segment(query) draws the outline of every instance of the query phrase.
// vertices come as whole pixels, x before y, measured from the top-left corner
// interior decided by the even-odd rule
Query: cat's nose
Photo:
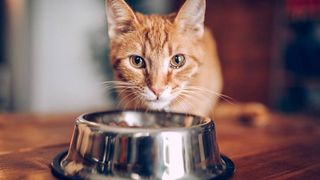
[[[159,99],[159,98],[164,91],[166,89],[162,88],[159,88],[161,89],[150,87],[152,88],[150,88],[153,93],[157,96],[157,99]]]

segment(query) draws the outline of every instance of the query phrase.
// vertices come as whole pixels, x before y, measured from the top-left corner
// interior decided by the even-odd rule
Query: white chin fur
[[[163,110],[167,109],[170,103],[169,101],[156,101],[154,102],[148,102],[147,105],[149,109],[156,110]]]
[[[149,109],[156,110],[160,110],[167,109],[170,104],[171,101],[173,97],[172,98],[171,91],[172,91],[170,87],[166,89],[165,90],[162,94],[158,100],[157,99],[156,95],[147,87],[145,87],[143,93],[144,94],[142,94],[146,101],[146,105],[147,105]]]

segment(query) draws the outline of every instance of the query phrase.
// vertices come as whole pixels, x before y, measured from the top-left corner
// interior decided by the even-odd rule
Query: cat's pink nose
[[[166,89],[162,88],[162,89],[153,88],[152,87],[150,88],[153,93],[157,96],[157,99],[159,99],[159,98],[164,91]]]

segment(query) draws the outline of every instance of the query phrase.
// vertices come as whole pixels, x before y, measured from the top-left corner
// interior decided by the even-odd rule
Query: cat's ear
[[[137,23],[137,20],[135,15],[133,11],[124,0],[105,0],[106,13],[107,17],[108,25],[108,30],[109,36],[111,39],[117,36],[133,30],[134,30],[135,27]]]
[[[204,30],[205,8],[206,10],[206,0],[186,0],[186,1],[179,11],[175,19],[175,24],[184,31],[193,31],[198,37],[202,37]]]

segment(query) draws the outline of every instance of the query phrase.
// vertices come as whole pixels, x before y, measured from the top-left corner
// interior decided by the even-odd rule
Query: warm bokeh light
[[[101,83],[112,78],[111,68],[108,62],[108,40],[104,4],[103,0],[94,1],[84,0],[52,1],[48,0],[38,1],[24,0],[7,0],[2,2],[5,16],[0,37],[5,37],[4,45],[0,46],[2,51],[0,65],[0,112],[61,112],[84,111],[95,109],[104,109],[108,107],[114,107],[114,94],[109,92]],[[224,87],[223,93],[231,97],[237,102],[260,102],[266,105],[272,110],[286,112],[294,112],[315,113],[319,112],[320,97],[319,66],[318,60],[319,56],[320,29],[319,20],[320,0],[306,1],[300,0],[272,1],[231,1],[211,0],[207,2],[206,24],[212,31],[217,42],[218,52],[223,67]],[[167,0],[140,1],[129,0],[127,2],[136,10],[145,13],[168,13],[179,7],[184,1],[174,1]]]

